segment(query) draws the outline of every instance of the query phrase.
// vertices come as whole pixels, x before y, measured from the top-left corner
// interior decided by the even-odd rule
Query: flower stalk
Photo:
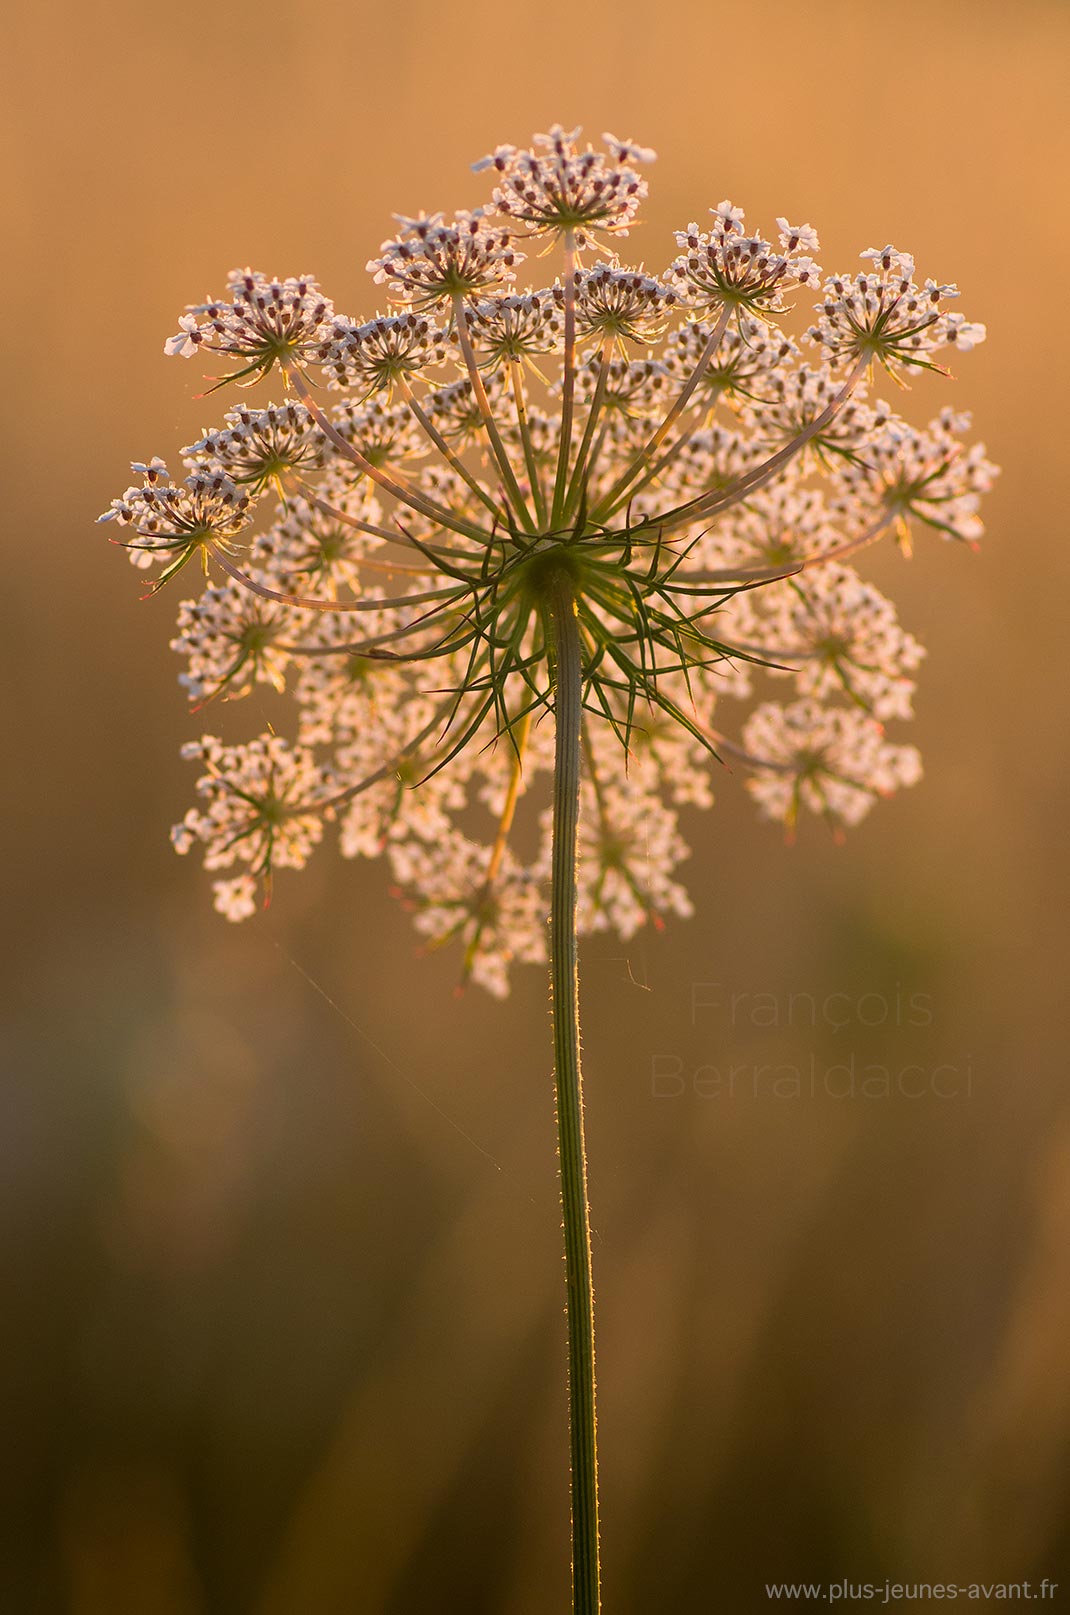
[[[552,586],[551,605],[555,674],[555,743],[550,943],[559,1169],[565,1245],[572,1520],[573,1615],[598,1615],[600,1592],[593,1286],[582,1088],[578,988],[577,881],[583,686],[580,634],[573,589],[563,572]]]
[[[564,234],[565,263],[564,272],[564,347],[562,381],[562,399],[558,457],[555,491],[551,520],[555,526],[562,517],[569,484],[569,467],[574,411],[576,360],[576,299],[575,276],[576,242],[574,229],[565,229]]]
[[[177,638],[192,709],[268,689],[292,698],[293,740],[274,728],[240,745],[207,734],[184,749],[200,767],[196,803],[171,833],[178,852],[201,849],[221,914],[249,919],[279,868],[301,869],[333,824],[345,857],[385,857],[429,947],[460,943],[463,979],[504,997],[514,965],[550,963],[560,1188],[565,1244],[574,1615],[599,1615],[600,1588],[592,1270],[578,1014],[577,936],[611,930],[626,944],[646,922],[693,912],[675,870],[688,855],[679,814],[712,806],[709,772],[725,755],[743,763],[758,808],[792,834],[804,808],[839,832],[921,774],[918,752],[885,736],[885,724],[908,718],[922,649],[881,592],[846,564],[889,531],[906,554],[914,527],[973,548],[982,531],[978,502],[996,474],[981,444],[962,444],[970,419],[946,408],[921,428],[874,394],[878,380],[939,371],[934,355],[977,346],[985,329],[944,308],[957,288],[915,276],[913,259],[891,246],[864,251],[862,272],[822,275],[814,228],[778,219],[774,246],[727,199],[675,235],[676,255],[656,276],[616,256],[648,189],[638,170],[654,153],[606,134],[601,153],[557,125],[528,151],[503,145],[476,167],[494,170],[491,210],[405,219],[369,267],[395,308],[358,321],[337,313],[314,280],[232,270],[225,297],[189,307],[165,352],[221,358],[240,387],[276,376],[284,402],[237,406],[186,450],[180,481],[155,457],[104,514],[137,568],[160,567],[150,593],[177,577],[204,580],[199,596],[179,601]],[[516,291],[514,270],[532,240],[560,249],[554,281]],[[520,794],[543,789],[536,849],[523,855],[511,839]],[[793,297],[810,295],[817,322],[792,337]],[[758,700],[743,723],[726,732],[721,705]],[[473,837],[473,809],[491,811],[497,831]]]

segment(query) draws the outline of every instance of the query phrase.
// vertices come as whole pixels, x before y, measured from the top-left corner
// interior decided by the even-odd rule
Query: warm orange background
[[[567,1607],[562,1301],[544,981],[529,971],[508,1006],[452,994],[454,959],[421,959],[382,872],[322,853],[261,921],[233,930],[209,912],[206,880],[166,845],[191,789],[176,747],[192,733],[168,647],[175,595],[138,605],[139,580],[91,520],[125,484],[127,460],[176,451],[225,407],[161,349],[183,305],[220,288],[233,263],[318,276],[347,313],[375,308],[363,266],[398,212],[475,205],[487,192],[467,162],[556,119],[649,142],[661,153],[637,251],[663,264],[672,231],[727,195],[767,229],[777,213],[815,223],[830,267],[890,238],[965,292],[960,307],[991,330],[953,388],[924,378],[909,407],[967,406],[1003,470],[982,555],[927,541],[910,567],[888,550],[870,564],[929,648],[915,728],[928,778],[835,848],[816,826],[788,851],[726,774],[715,815],[690,820],[697,918],[625,950],[602,939],[586,947],[583,975],[599,1307],[606,1615],[763,1610],[766,1579],[1070,1580],[1062,1499],[1070,1423],[1065,1367],[1070,1296],[1070,1129],[1065,1080],[1066,347],[1068,10],[1059,3],[713,4],[278,4],[50,4],[6,25],[5,514],[5,894],[11,984],[2,1176],[11,1440],[3,1615],[425,1615],[550,1615]],[[892,1100],[651,1097],[651,1062],[833,1064],[971,1068],[972,1095]],[[747,1004],[691,1016],[693,984],[754,995],[847,994],[849,1025],[760,1027]],[[895,1026],[895,993],[926,995],[931,1024]]]

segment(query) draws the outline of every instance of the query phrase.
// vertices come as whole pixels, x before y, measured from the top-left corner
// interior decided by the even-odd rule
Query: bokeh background
[[[918,420],[951,398],[1004,466],[981,555],[923,539],[910,566],[889,548],[868,563],[929,649],[915,726],[928,776],[837,847],[814,825],[788,850],[726,773],[715,814],[691,820],[696,917],[624,949],[602,938],[584,948],[583,979],[599,1311],[606,1607],[616,1615],[763,1610],[767,1580],[1070,1580],[1064,1503],[1070,1445],[1070,1124],[1065,1077],[1066,508],[1067,6],[1036,1],[681,3],[661,11],[638,0],[262,4],[253,9],[112,0],[102,8],[48,2],[6,21],[3,610],[5,1015],[3,1135],[4,1615],[481,1615],[550,1615],[568,1604],[564,1347],[546,995],[540,972],[521,973],[508,1005],[454,992],[456,959],[420,956],[383,872],[322,853],[255,923],[232,929],[210,912],[206,879],[166,843],[192,786],[176,748],[192,732],[168,647],[175,596],[138,605],[136,576],[92,525],[137,457],[170,456],[218,411],[161,348],[183,305],[219,288],[233,262],[318,275],[341,308],[375,307],[363,266],[398,212],[476,205],[486,193],[468,161],[558,120],[634,136],[660,151],[638,251],[662,264],[673,229],[728,195],[766,227],[778,213],[815,222],[830,266],[889,238],[964,291],[962,310],[991,330],[952,388],[925,377],[907,403]],[[837,1097],[821,1073],[852,1062],[912,1076],[916,1097]],[[752,1073],[763,1062],[819,1072],[816,1097],[777,1095]],[[708,1069],[743,1068],[734,1094],[712,1092]]]

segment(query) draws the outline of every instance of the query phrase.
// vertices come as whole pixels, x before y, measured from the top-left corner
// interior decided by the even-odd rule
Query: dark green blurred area
[[[56,4],[8,24],[5,567],[5,1077],[0,1157],[5,1297],[2,1615],[491,1615],[549,1615],[567,1608],[567,1508],[562,1291],[545,982],[523,972],[507,1006],[455,992],[456,959],[421,956],[382,869],[344,864],[327,848],[257,922],[231,929],[209,911],[207,879],[166,844],[193,782],[176,749],[192,733],[168,647],[176,595],[138,605],[139,580],[91,520],[125,485],[126,461],[176,451],[230,404],[194,398],[200,375],[161,354],[181,307],[219,288],[233,263],[317,276],[347,313],[376,307],[363,265],[399,213],[474,205],[487,194],[468,161],[559,119],[654,144],[660,156],[636,253],[661,266],[676,228],[728,195],[767,229],[777,213],[815,223],[830,268],[887,239],[916,254],[920,274],[960,282],[963,312],[990,327],[953,387],[924,377],[905,406],[920,421],[946,401],[969,410],[1003,471],[981,555],[923,540],[909,567],[889,550],[868,565],[929,649],[914,728],[928,776],[836,848],[816,826],[786,849],[726,772],[715,814],[689,819],[696,918],[624,948],[602,938],[585,947],[583,981],[599,1330],[606,1615],[764,1610],[766,1580],[1070,1580],[1065,1504],[1070,1430],[1070,1122],[1065,1075],[1066,345],[1068,12],[1063,4],[771,5],[753,16],[734,7],[561,6],[262,6],[252,13],[120,1],[103,12]],[[858,1092],[861,1069],[889,1072],[890,1097]],[[802,1072],[804,1092],[778,1090],[769,1066]],[[261,728],[255,700],[227,724]]]

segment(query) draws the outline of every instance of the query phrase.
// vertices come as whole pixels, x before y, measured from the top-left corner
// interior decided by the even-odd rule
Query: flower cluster
[[[132,469],[143,478],[141,486],[130,486],[121,498],[115,500],[99,520],[116,522],[134,529],[136,537],[125,542],[133,563],[144,570],[158,560],[166,563],[156,585],[167,581],[194,557],[200,557],[206,574],[209,552],[221,555],[248,524],[253,496],[241,490],[223,470],[198,466],[180,485],[169,480],[166,465],[158,456],[147,464],[133,462]]]
[[[850,278],[835,275],[825,282],[819,322],[810,328],[809,336],[838,362],[856,363],[877,360],[894,376],[908,367],[934,368],[930,355],[950,345],[966,351],[985,339],[985,326],[966,322],[960,314],[944,312],[941,305],[958,294],[957,288],[927,279],[920,289],[914,282],[914,259],[889,245],[882,249],[867,249],[861,256],[872,261],[873,269]]]
[[[790,227],[785,219],[777,219],[781,249],[779,253],[760,236],[745,234],[743,212],[725,199],[713,210],[715,222],[711,230],[703,233],[694,223],[676,237],[680,253],[670,266],[669,277],[683,300],[697,312],[731,312],[738,320],[745,312],[761,318],[784,309],[783,292],[790,287],[814,284],[820,271],[809,253],[818,249],[818,238],[811,226]]]
[[[463,214],[447,225],[440,214],[415,220],[399,219],[402,229],[397,240],[383,242],[379,256],[366,265],[378,283],[387,285],[392,293],[417,308],[430,309],[451,301],[455,294],[465,299],[494,292],[513,280],[512,267],[523,255],[516,250],[508,230],[485,226],[483,210]]]
[[[446,356],[446,334],[421,314],[407,311],[391,316],[380,316],[359,325],[336,322],[329,338],[318,351],[318,358],[331,384],[340,388],[353,388],[363,397],[382,391],[390,392],[410,379],[419,379],[430,366],[441,364]]]
[[[324,832],[321,799],[329,800],[326,774],[306,749],[292,747],[277,736],[265,735],[239,746],[228,746],[211,735],[183,747],[183,756],[205,768],[195,787],[203,805],[191,808],[171,833],[176,850],[184,855],[198,842],[205,847],[204,866],[212,871],[245,866],[241,874],[215,883],[216,907],[230,919],[245,918],[254,911],[258,877],[269,889],[273,868],[302,868]]]
[[[707,229],[688,225],[661,270],[625,264],[608,250],[633,222],[647,187],[637,168],[654,154],[606,135],[599,150],[556,126],[527,150],[505,145],[480,164],[496,181],[486,209],[405,220],[368,268],[391,306],[358,320],[338,315],[313,281],[234,271],[226,299],[189,308],[166,352],[220,354],[246,387],[276,372],[282,400],[237,408],[185,450],[185,481],[172,481],[162,460],[135,466],[140,479],[108,511],[138,567],[159,566],[156,588],[196,558],[206,577],[202,592],[180,602],[175,646],[193,706],[260,693],[280,709],[268,732],[241,745],[206,737],[186,750],[201,767],[197,804],[173,833],[179,851],[202,847],[220,911],[233,920],[252,914],[276,867],[300,868],[331,824],[347,857],[383,857],[426,945],[459,944],[465,975],[503,994],[512,963],[545,959],[556,666],[551,617],[564,589],[577,619],[583,683],[579,913],[581,929],[630,936],[644,923],[691,912],[679,875],[694,814],[712,806],[712,778],[721,759],[743,769],[761,812],[793,831],[804,808],[839,832],[920,774],[918,753],[884,731],[910,715],[922,650],[883,595],[854,568],[869,545],[926,531],[975,544],[980,499],[996,475],[981,445],[965,446],[969,418],[946,409],[924,427],[903,419],[874,381],[937,368],[934,355],[979,343],[985,331],[945,308],[956,288],[915,277],[913,260],[893,248],[866,251],[862,273],[822,276],[815,230],[777,219],[777,246],[747,229],[740,209],[720,202]],[[559,244],[562,258],[542,283],[516,284],[527,238]]]
[[[477,172],[490,167],[500,176],[491,201],[502,216],[516,221],[533,235],[569,234],[579,247],[598,234],[625,235],[647,193],[646,183],[631,164],[652,162],[655,154],[650,150],[607,134],[602,137],[609,157],[589,146],[579,148],[580,128],[569,133],[556,124],[548,134],[535,136],[534,151],[503,145],[474,165]]]
[[[311,277],[271,280],[249,269],[235,269],[228,278],[230,300],[191,305],[179,321],[179,332],[165,343],[165,353],[190,358],[203,347],[239,362],[239,369],[226,379],[265,375],[277,364],[286,360],[298,361],[315,353],[330,328],[334,312]]]
[[[205,432],[200,440],[183,450],[187,465],[195,469],[207,469],[222,472],[238,484],[251,484],[257,489],[270,482],[278,483],[286,471],[317,470],[324,465],[326,441],[324,434],[303,405],[290,402],[260,409],[240,408],[227,412],[225,428]]]

